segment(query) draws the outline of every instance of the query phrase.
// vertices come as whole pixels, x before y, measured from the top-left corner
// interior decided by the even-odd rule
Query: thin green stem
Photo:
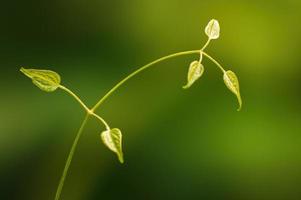
[[[201,47],[200,54],[199,63],[203,62],[202,61],[203,54],[202,53],[209,44],[211,40],[209,37],[208,39],[202,48]]]
[[[201,51],[202,53],[209,44],[211,40],[209,37],[207,41],[205,44],[201,49]]]
[[[58,186],[55,197],[55,200],[59,200],[60,198],[60,197],[64,183],[66,177],[75,151],[79,140],[82,134],[84,127],[86,124],[88,120],[89,116],[89,114],[87,114],[84,119],[78,131],[75,139],[72,145],[70,152],[66,161],[66,163]]]
[[[90,109],[86,106],[80,98],[69,89],[66,87],[62,85],[60,85],[59,88],[63,89],[65,91],[75,98],[85,110],[89,113],[90,113]]]
[[[105,126],[107,130],[110,130],[110,128],[108,124],[107,124],[105,120],[98,115],[93,112],[91,112],[91,116],[92,115],[102,122]]]
[[[190,50],[192,51],[187,51],[171,54],[167,56],[162,57],[143,66],[138,69],[137,70],[130,74],[119,82],[102,97],[95,105],[91,110],[92,114],[112,93],[113,93],[122,85],[131,78],[139,73],[152,66],[165,60],[176,57],[184,55],[194,54],[198,54],[197,53],[205,55],[207,57],[219,67],[222,71],[223,72],[225,72],[224,68],[213,58],[208,54],[201,50]],[[202,49],[208,45],[210,41],[210,39],[209,38],[207,42]]]
[[[80,98],[74,93],[69,89],[66,87],[62,85],[60,85],[59,88],[63,89],[65,91],[75,98],[86,111],[87,111],[88,115],[91,115],[95,117],[103,123],[108,131],[110,128],[108,124],[107,124],[105,120],[98,115],[96,114],[86,106]]]
[[[209,55],[203,51],[202,50],[202,54],[206,56],[208,58],[220,68],[223,73],[227,72],[225,70],[220,63],[213,58]]]
[[[91,110],[91,111],[95,111],[110,95],[124,83],[131,78],[137,74],[141,72],[155,64],[159,63],[163,61],[171,58],[180,56],[182,55],[195,54],[200,52],[200,50],[193,50],[191,51],[187,51],[176,53],[166,56],[163,57],[149,63],[143,66],[127,76],[127,77],[122,80],[118,83],[107,93],[101,98]]]
[[[110,128],[106,121],[98,115],[91,111],[82,101],[79,97],[70,90],[67,88],[61,85],[59,87],[68,93],[76,99],[80,104],[87,112],[86,116],[83,121],[77,134],[75,139],[73,143],[70,151],[64,168],[63,173],[60,180],[56,193],[55,198],[55,200],[59,200],[65,180],[75,151],[79,140],[85,126],[90,115],[94,116],[104,124],[107,130],[110,130]]]

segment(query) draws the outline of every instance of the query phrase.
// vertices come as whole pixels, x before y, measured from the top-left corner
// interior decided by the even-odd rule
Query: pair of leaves
[[[102,132],[101,135],[100,135],[103,142],[110,150],[116,153],[121,164],[122,163],[124,162],[122,148],[122,136],[121,131],[117,128],[112,128],[114,129],[107,130]]]
[[[21,68],[20,71],[28,77],[32,79],[33,84],[34,84],[42,90],[48,92],[52,92],[56,90],[60,85],[61,80],[60,76],[56,72],[48,70],[30,69]],[[107,130],[101,133],[101,138],[105,145],[111,150],[116,153],[120,162],[122,163],[124,162],[122,148],[122,135],[120,130],[116,128],[109,130]]]
[[[233,72],[229,70],[224,72],[223,79],[225,84],[230,91],[236,95],[239,105],[238,111],[240,110],[242,106],[242,102],[240,94],[239,83],[238,79],[234,72]],[[204,68],[200,61],[193,61],[190,65],[188,72],[187,80],[187,84],[184,86],[183,87],[184,89],[188,89],[193,83],[201,77],[204,71]]]
[[[48,70],[29,69],[21,68],[20,71],[28,77],[32,79],[33,84],[34,84],[42,90],[48,92],[52,92],[56,90],[60,85],[61,80],[60,76],[56,72]]]
[[[188,72],[187,79],[187,84],[184,86],[183,87],[184,89],[188,89],[193,83],[201,77],[204,71],[204,67],[201,63],[202,59],[202,53],[201,51],[199,61],[195,61],[191,62]],[[211,19],[205,28],[205,32],[207,36],[208,36],[210,40],[212,39],[216,39],[219,37],[220,31],[220,27],[218,21],[214,19]]]
[[[224,71],[223,79],[225,84],[230,91],[235,94],[238,100],[239,106],[238,111],[240,110],[242,106],[242,102],[240,94],[239,85],[238,79],[234,72],[233,72],[229,70],[228,71]],[[204,67],[201,63],[202,59],[202,52],[201,52],[199,61],[193,61],[190,65],[188,72],[187,79],[187,84],[182,88],[186,89],[190,87],[197,80],[201,77],[204,71]],[[205,32],[206,34],[209,38],[209,40],[218,38],[220,34],[220,27],[218,21],[214,19],[211,19],[205,28]]]

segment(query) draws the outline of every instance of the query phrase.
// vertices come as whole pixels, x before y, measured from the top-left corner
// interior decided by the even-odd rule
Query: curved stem
[[[90,113],[90,109],[86,106],[80,98],[69,89],[62,85],[59,85],[59,88],[63,89],[65,91],[75,98],[85,110],[89,113]]]
[[[105,120],[98,115],[93,112],[91,112],[91,116],[92,115],[102,122],[105,126],[107,130],[110,130],[110,128],[108,124],[107,124]]]
[[[187,51],[176,53],[166,56],[162,57],[143,66],[132,73],[119,82],[110,90],[99,100],[91,110],[92,114],[107,98],[123,84],[131,78],[139,73],[152,66],[153,65],[168,59],[184,55],[194,54],[198,54],[197,53],[205,55],[207,57],[219,67],[222,71],[223,72],[225,72],[224,68],[213,58],[208,54],[201,50],[190,50],[192,51]],[[206,48],[210,41],[210,39],[208,39],[207,43],[204,45],[202,49]]]
[[[84,119],[79,129],[75,139],[72,145],[70,152],[66,161],[66,163],[58,186],[55,197],[55,200],[59,200],[60,198],[61,192],[64,185],[64,182],[67,175],[68,171],[69,168],[74,154],[76,148],[80,137],[83,131],[84,127],[86,124],[89,117],[89,114],[87,114]]]
[[[195,54],[200,52],[200,50],[193,50],[191,51],[187,51],[176,53],[166,56],[163,57],[149,63],[143,66],[132,73],[118,83],[107,93],[101,98],[91,110],[92,112],[96,110],[112,93],[124,83],[131,78],[137,74],[150,67],[153,65],[163,61],[171,58],[180,56],[182,55]]]
[[[211,40],[209,37],[208,39],[201,49],[200,51],[200,55],[199,62],[200,64],[202,62],[203,52],[205,49],[209,44]]]
[[[201,52],[205,50],[205,49],[209,44],[211,40],[209,37],[207,41],[205,44],[201,49]]]
[[[202,54],[206,56],[208,58],[220,68],[223,73],[227,72],[225,70],[220,63],[213,58],[209,55],[203,51],[202,50]]]
[[[105,126],[108,131],[110,128],[108,124],[107,124],[105,120],[98,115],[96,114],[86,106],[80,98],[69,89],[62,85],[60,85],[59,88],[63,89],[65,91],[75,98],[80,104],[87,112],[88,115],[91,115],[95,117],[102,122]]]

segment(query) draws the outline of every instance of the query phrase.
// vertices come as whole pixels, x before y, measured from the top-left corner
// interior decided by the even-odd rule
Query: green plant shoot
[[[213,62],[222,71],[224,83],[231,92],[236,95],[239,105],[238,110],[240,110],[242,106],[242,100],[240,94],[238,79],[234,72],[224,69],[220,63],[203,50],[209,45],[211,40],[219,38],[220,34],[220,28],[219,23],[216,19],[211,19],[205,28],[205,33],[208,37],[208,39],[204,46],[198,50],[194,50],[181,52],[162,57],[143,66],[132,73],[123,79],[110,90],[91,108],[90,108],[75,94],[69,89],[61,84],[61,79],[58,73],[49,70],[33,69],[26,69],[22,67],[20,70],[23,74],[30,78],[35,85],[42,90],[48,92],[52,92],[58,89],[58,88],[63,90],[73,97],[83,108],[86,112],[86,116],[82,123],[74,141],[67,159],[55,196],[55,200],[59,200],[61,194],[65,179],[67,175],[77,144],[89,117],[93,117],[103,124],[106,129],[100,133],[100,140],[104,143],[107,148],[116,154],[120,163],[124,162],[122,143],[122,132],[117,128],[111,129],[107,122],[95,112],[98,107],[113,93],[122,85],[131,78],[148,68],[158,63],[168,59],[191,54],[199,54],[199,59],[195,61],[192,61],[188,69],[187,80],[187,84],[182,88],[187,89],[190,87],[203,75],[204,69],[202,62],[204,56]]]

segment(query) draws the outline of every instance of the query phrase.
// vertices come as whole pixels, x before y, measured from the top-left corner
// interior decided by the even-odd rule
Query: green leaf
[[[205,31],[206,35],[210,38],[208,39],[217,39],[219,37],[220,33],[220,27],[218,21],[214,19],[213,19],[211,20],[210,20],[205,29]]]
[[[190,65],[188,72],[187,79],[187,83],[184,87],[183,85],[183,89],[188,89],[195,81],[201,77],[204,71],[204,68],[202,64],[198,61],[193,61]]]
[[[124,162],[122,148],[122,135],[120,130],[116,128],[113,129],[104,131],[101,134],[101,138],[105,145],[112,151],[116,153],[120,162],[122,163]]]
[[[59,86],[61,81],[60,77],[56,72],[48,70],[29,69],[22,68],[19,70],[28,77],[32,79],[33,84],[34,84],[42,90],[47,92],[51,92],[56,90]]]
[[[242,106],[242,102],[240,94],[239,85],[238,79],[234,72],[233,72],[229,70],[225,72],[223,76],[224,82],[225,83],[229,90],[235,94],[238,100],[239,106],[238,111],[240,110]]]

